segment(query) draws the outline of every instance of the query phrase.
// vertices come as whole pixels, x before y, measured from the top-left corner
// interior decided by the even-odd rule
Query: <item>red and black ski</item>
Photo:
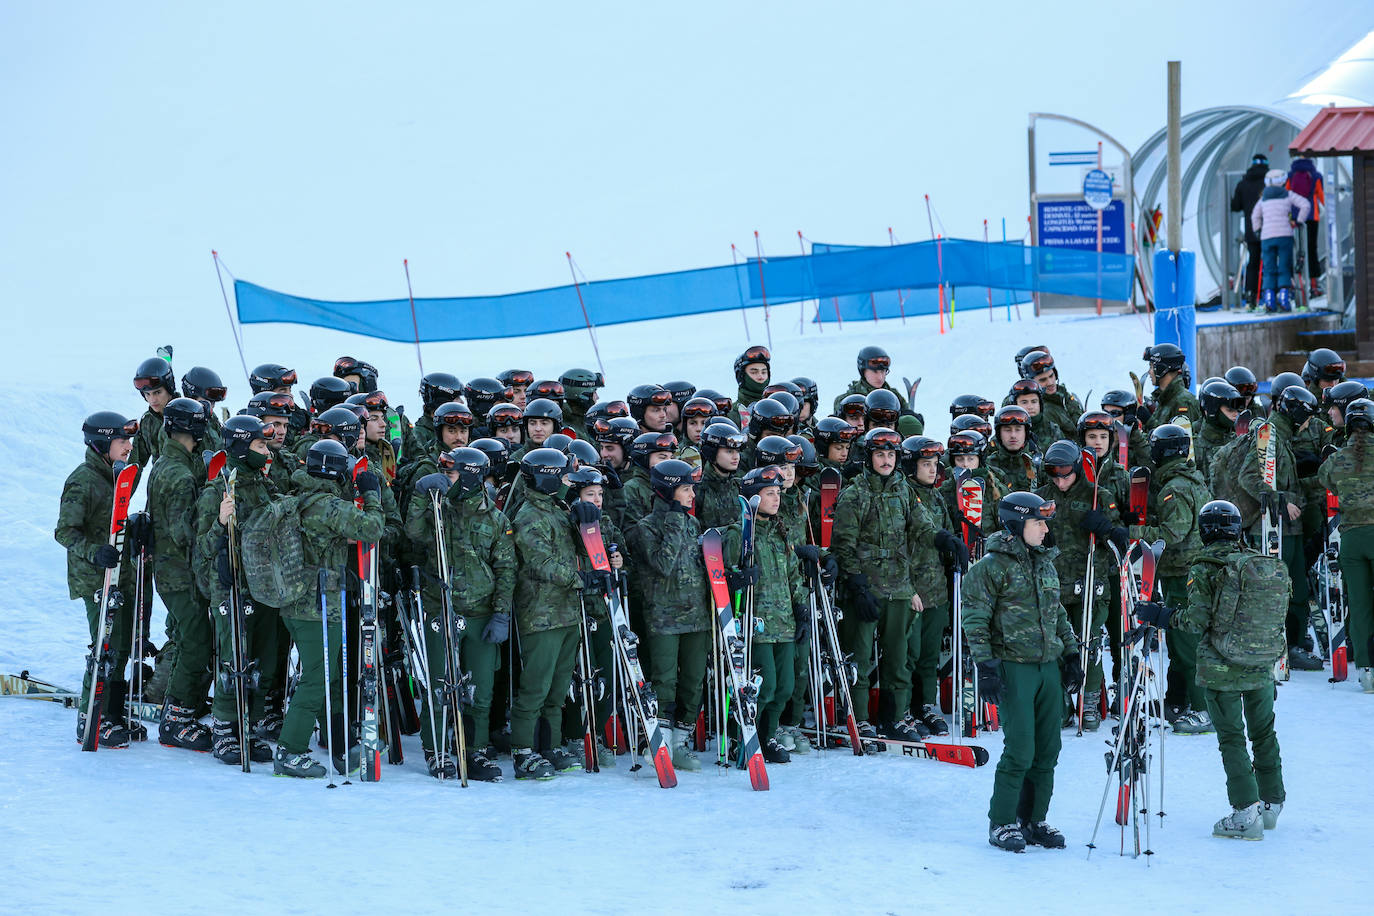
[[[833,530],[835,506],[842,484],[842,475],[837,468],[828,467],[822,470],[819,478],[820,486],[820,547],[829,549]]]
[[[379,683],[377,609],[377,571],[374,559],[376,544],[358,541],[357,546],[357,562],[360,587],[359,617],[360,621],[359,690],[361,763],[359,778],[361,782],[379,782],[381,777],[381,753],[385,746],[381,736],[379,708]],[[367,459],[363,457],[356,462],[354,476],[368,468]],[[363,507],[363,495],[360,491],[355,498],[358,509]],[[399,742],[399,734],[392,738]]]
[[[88,661],[90,686],[85,726],[80,749],[93,752],[98,750],[102,703],[113,665],[111,641],[115,615],[124,600],[118,590],[120,567],[118,562],[115,567],[106,570],[99,598],[100,607],[97,616],[97,631]],[[122,558],[128,514],[139,467],[132,464],[118,464],[113,468],[114,486],[111,521],[108,544],[116,549]]]

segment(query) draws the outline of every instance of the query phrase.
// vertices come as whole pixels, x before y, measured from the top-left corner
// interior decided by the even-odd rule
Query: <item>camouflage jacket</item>
[[[1056,514],[1049,524],[1057,554],[1054,561],[1060,583],[1062,604],[1081,606],[1090,540],[1089,533],[1080,528],[1080,522],[1093,507],[1093,488],[1081,474],[1067,491],[1061,492],[1053,481],[1045,483],[1035,491],[1041,498],[1056,501]],[[1111,578],[1115,567],[1110,546],[1098,538],[1094,552],[1093,574],[1103,596],[1099,601],[1105,600],[1116,579]],[[1112,491],[1098,487],[1097,508],[1115,525],[1121,525],[1118,507]]]
[[[227,528],[218,522],[219,506],[226,490],[227,478],[231,471],[237,470],[235,489],[235,524],[240,527],[247,524],[257,510],[280,495],[269,479],[233,458],[229,458],[224,470],[216,479],[207,483],[198,496],[195,511],[196,538],[192,556],[192,569],[200,585],[201,592],[209,597],[212,607],[222,603],[228,592],[220,585],[217,570],[217,555],[227,539]]]
[[[490,502],[484,491],[465,499],[453,498],[459,491],[455,485],[440,502],[446,555],[449,568],[450,599],[455,612],[467,617],[479,617],[497,613],[511,613],[516,572],[516,555],[513,529],[507,517]],[[440,599],[439,569],[435,537],[433,508],[427,493],[414,492],[410,498],[405,529],[412,551],[424,573],[423,599],[426,610],[437,613]]]
[[[768,517],[759,515],[754,527],[753,562],[759,569],[759,582],[754,588],[755,640],[766,643],[790,642],[795,634],[796,626],[792,608],[807,601],[807,591],[797,561],[788,543],[785,525],[778,516]],[[742,528],[737,524],[724,531],[724,550],[727,558],[740,556]]]
[[[1193,451],[1195,465],[1206,481],[1210,481],[1210,461],[1215,452],[1235,438],[1234,426],[1223,418],[1207,418],[1193,430]]]
[[[710,631],[713,624],[711,592],[699,544],[700,529],[695,518],[674,508],[675,504],[656,499],[653,511],[632,527],[628,533],[633,552],[637,559],[635,569],[643,595],[642,612],[650,636]]]
[[[1084,411],[1083,405],[1064,385],[1059,384],[1055,393],[1042,395],[1042,414],[1048,418],[1049,422],[1061,430],[1063,439],[1075,440],[1078,421]],[[1045,442],[1046,447],[1051,443]]]
[[[1222,691],[1243,691],[1270,687],[1273,682],[1273,666],[1248,666],[1236,665],[1224,659],[1206,636],[1211,624],[1217,589],[1222,585],[1226,565],[1236,552],[1253,552],[1234,543],[1218,542],[1202,547],[1188,573],[1188,606],[1177,610],[1170,623],[1173,628],[1201,636],[1197,649],[1197,682],[1211,690]]]
[[[1323,464],[1318,476],[1322,485],[1337,495],[1340,507],[1340,530],[1344,531],[1363,526],[1374,525],[1374,434],[1360,433]]]
[[[996,475],[1000,490],[1005,494],[1016,491],[1033,491],[1039,484],[1039,462],[1030,454],[1029,445],[1018,452],[1014,453],[1008,451],[995,438],[992,447],[987,453],[984,464]]]
[[[84,460],[66,479],[60,499],[58,517],[53,538],[67,550],[67,577],[70,599],[89,598],[103,587],[105,570],[94,563],[99,548],[109,543],[114,493],[114,476],[112,466],[87,446]],[[125,554],[121,567],[118,585],[130,603],[133,599],[134,574],[126,539]]]
[[[364,495],[362,509],[357,507],[352,497],[346,493],[347,483],[314,477],[301,470],[294,473],[292,482],[298,498],[304,559],[308,568],[326,571],[324,595],[330,619],[341,620],[340,589],[343,570],[357,571],[357,551],[354,542],[375,543],[383,536],[384,520],[379,496],[370,492]],[[282,608],[281,615],[295,619],[320,619],[320,598],[313,592],[296,603]]]
[[[1151,543],[1160,538],[1165,542],[1165,549],[1158,566],[1157,575],[1178,577],[1186,575],[1202,545],[1198,530],[1198,512],[1212,497],[1200,473],[1191,461],[1185,458],[1168,459],[1156,470],[1151,479],[1151,494],[1146,521],[1155,523],[1129,526],[1130,536]]]
[[[512,524],[518,567],[514,597],[514,611],[519,633],[526,634],[577,625],[580,619],[579,592],[583,583],[577,571],[583,552],[564,505],[549,495],[529,490]]]
[[[794,547],[808,542],[808,508],[805,491],[799,483],[782,491],[780,506],[778,515],[787,533],[788,544]]]
[[[413,425],[411,432],[411,441],[403,443],[403,457],[407,463],[423,453],[437,453],[440,441],[438,431],[432,416],[423,414]]]
[[[933,539],[933,529],[925,513],[917,508],[911,488],[898,471],[884,477],[867,468],[847,487],[842,490],[837,501],[830,549],[844,575],[861,573],[867,577],[870,589],[877,598],[909,600],[916,589],[917,576],[915,566],[917,545]]]
[[[833,400],[833,414],[839,416],[839,405],[844,398],[853,394],[859,394],[865,397],[875,389],[861,377],[850,382],[847,388]],[[906,393],[885,382],[882,388],[890,391],[898,397],[902,411],[909,410]]]
[[[623,508],[622,513],[623,528],[627,531],[651,513],[657,500],[651,488],[647,473],[641,472],[623,482],[622,491]]]
[[[997,505],[1004,493],[995,474],[985,467],[971,469],[972,476],[982,482],[982,515],[979,527],[984,537],[1000,529],[1000,523],[997,516]],[[946,510],[952,522],[961,526],[964,520],[958,506],[958,498],[953,475],[949,468],[938,487],[945,502]],[[958,529],[951,529],[955,535],[962,537],[962,527]]]
[[[1181,418],[1186,419],[1189,429],[1194,429],[1202,422],[1202,415],[1199,403],[1196,398],[1185,385],[1180,373],[1163,389],[1156,388],[1152,394],[1153,410],[1146,424],[1147,433],[1164,424],[1178,423]]]
[[[1287,501],[1301,508],[1305,503],[1305,498],[1296,469],[1296,462],[1291,446],[1294,431],[1291,420],[1275,411],[1266,422],[1272,425],[1275,445],[1275,487]],[[1257,448],[1246,450],[1238,482],[1239,486],[1258,501],[1268,489],[1263,482],[1263,462]],[[1290,523],[1284,513],[1283,520],[1285,533],[1289,533]]]
[[[148,408],[139,419],[139,430],[133,440],[133,447],[129,461],[145,469],[151,459],[159,456],[163,423],[163,415]]]
[[[985,556],[971,567],[969,573],[962,578],[962,611],[965,635],[974,663],[995,659],[1031,664],[1055,661],[1078,650],[1077,642],[1060,599],[1060,585],[1054,562],[1057,552],[1056,548],[1029,548],[1022,538],[1003,531],[988,537]]]
[[[949,582],[944,561],[934,542],[935,535],[941,530],[949,531],[956,537],[961,536],[955,530],[942,495],[936,487],[928,487],[912,482],[911,486],[913,498],[913,512],[924,516],[921,534],[913,544],[913,566],[916,593],[920,596],[925,607],[929,609],[946,604],[949,599]]]
[[[205,472],[200,450],[191,451],[171,438],[164,430],[159,433],[159,454],[148,479],[148,511],[153,521],[155,534],[153,555],[154,573],[158,588],[169,593],[183,593],[191,591],[196,585],[192,570],[192,559],[196,533],[194,512],[199,491],[203,485]]]

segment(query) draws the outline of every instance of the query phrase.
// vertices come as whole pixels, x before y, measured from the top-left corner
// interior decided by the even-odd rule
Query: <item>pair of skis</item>
[[[977,676],[977,669],[972,663],[963,636],[962,593],[962,574],[954,570],[951,640],[952,709],[956,734],[964,738],[976,738],[979,730],[996,730],[1001,726],[998,705],[982,701]],[[983,554],[982,522],[984,507],[983,483],[966,468],[957,468],[954,472],[956,502],[961,518],[961,537],[969,553],[970,561],[977,561]]]
[[[1328,490],[1326,494],[1326,518],[1323,549],[1318,561],[1321,607],[1326,621],[1332,672],[1329,680],[1333,683],[1343,682],[1348,678],[1347,618],[1348,608],[1339,559],[1341,545],[1339,500],[1336,494]]]
[[[1260,497],[1260,551],[1276,558],[1281,558],[1284,518],[1286,503],[1277,489],[1276,472],[1276,458],[1277,440],[1273,433],[1273,424],[1266,420],[1256,428],[1255,443],[1261,470],[1262,490]],[[1286,652],[1274,664],[1273,674],[1276,682],[1287,682],[1290,675]]]
[[[359,776],[361,782],[378,782],[381,778],[381,752],[387,745],[382,739],[379,710],[380,691],[378,626],[377,617],[378,573],[376,561],[376,544],[359,541],[357,545],[357,570],[360,584],[359,603],[360,636],[359,655],[359,698],[361,761]],[[367,457],[360,457],[355,464],[353,474],[355,482],[359,473],[368,469]],[[363,494],[358,492],[355,499],[358,509],[363,507]],[[391,738],[399,746],[399,734]]]
[[[84,731],[81,740],[81,750],[94,752],[98,749],[103,700],[112,673],[113,661],[111,639],[116,613],[124,601],[118,587],[129,507],[139,469],[137,465],[120,463],[113,467],[114,491],[108,544],[119,552],[120,562],[105,571],[102,588],[96,597],[98,601],[97,630],[88,661],[88,673],[90,684]]]

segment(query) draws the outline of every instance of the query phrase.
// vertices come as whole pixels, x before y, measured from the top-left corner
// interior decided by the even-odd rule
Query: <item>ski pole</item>
[[[343,785],[350,785],[349,775],[351,727],[348,683],[349,679],[349,656],[348,652],[349,634],[349,625],[347,609],[347,569],[346,565],[341,569],[340,580],[341,641],[341,669],[343,720],[342,726],[343,730]]]
[[[329,760],[327,788],[337,788],[333,775],[336,769],[334,755],[334,740],[332,716],[330,664],[330,649],[328,632],[327,585],[327,571],[322,568],[318,572],[318,590],[321,616],[324,665],[325,724],[327,751]]]

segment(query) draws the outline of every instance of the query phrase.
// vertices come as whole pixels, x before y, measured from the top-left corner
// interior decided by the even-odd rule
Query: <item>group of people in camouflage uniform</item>
[[[228,392],[214,371],[196,366],[176,385],[168,354],[143,361],[133,379],[148,408],[138,421],[104,410],[85,421],[86,458],[65,484],[55,537],[67,549],[70,596],[84,600],[94,639],[102,574],[121,558],[106,541],[115,463],[139,464],[149,506],[128,525],[127,557],[146,552],[148,577],[167,609],[167,636],[149,692],[163,701],[158,740],[237,764],[243,748],[283,776],[325,776],[310,747],[316,729],[341,772],[357,766],[356,712],[343,703],[345,637],[357,640],[355,542],[376,543],[385,595],[414,588],[433,627],[446,594],[466,626],[455,635],[472,688],[463,716],[467,771],[477,779],[500,780],[499,754],[509,751],[518,780],[577,770],[582,755],[565,723],[580,716],[569,696],[584,610],[604,620],[606,590],[622,586],[678,769],[698,769],[692,734],[702,706],[715,609],[697,541],[707,527],[723,530],[730,589],[753,591],[752,662],[761,677],[757,722],[766,760],[777,765],[808,751],[809,586],[835,590],[843,645],[860,674],[852,692],[860,738],[917,741],[949,734],[938,687],[956,576],[963,575],[964,636],[985,698],[1001,704],[1005,740],[989,811],[991,843],[1005,849],[1065,843],[1046,821],[1068,692],[1082,691],[1083,728],[1097,729],[1107,649],[1121,666],[1120,593],[1083,586],[1091,542],[1096,582],[1115,581],[1112,545],[1163,540],[1160,599],[1140,611],[1169,630],[1169,718],[1176,733],[1218,732],[1237,818],[1283,802],[1269,676],[1225,666],[1207,644],[1208,561],[1245,549],[1241,520],[1216,507],[1208,462],[1225,451],[1241,411],[1263,412],[1253,374],[1239,366],[1191,391],[1182,352],[1167,343],[1146,351],[1153,391],[1110,390],[1088,411],[1063,384],[1047,347],[1025,347],[1016,357],[1017,378],[1000,404],[974,393],[953,400],[949,437],[926,436],[926,421],[888,381],[892,361],[879,346],[858,352],[858,377],[822,417],[817,385],[806,377],[774,382],[769,349],[753,345],[734,361],[735,398],[682,381],[634,386],[623,400],[600,400],[601,375],[577,368],[545,381],[522,369],[464,382],[444,371],[424,375],[415,422],[380,389],[376,367],[345,356],[296,403],[294,370],[268,363],[251,372],[252,398],[235,417],[219,406]],[[1322,667],[1309,624],[1307,570],[1325,525],[1325,489],[1342,499],[1341,558],[1350,597],[1350,643],[1363,687],[1373,693],[1369,569],[1374,550],[1374,472],[1364,466],[1374,406],[1331,351],[1314,351],[1302,376],[1275,377],[1267,418],[1277,439],[1277,488],[1284,501],[1283,557],[1292,579],[1287,638],[1292,668]],[[254,600],[244,639],[258,678],[251,700],[252,736],[239,735],[231,690],[211,689],[217,667],[232,651],[225,601],[243,560],[229,530],[286,495],[297,498],[306,566],[322,574],[320,592],[284,608]],[[135,616],[128,600],[116,615],[112,684],[104,696],[100,746],[120,747],[147,735],[123,714],[128,664]],[[422,695],[419,730],[431,775],[455,775],[454,743],[432,726],[444,697]],[[960,511],[951,472],[957,468],[981,482],[989,511],[972,524]],[[843,480],[825,545],[817,476],[834,467]],[[576,527],[598,521],[613,572],[590,566]],[[1149,509],[1130,513],[1128,465],[1151,468]],[[1234,484],[1257,496],[1264,483],[1253,448],[1235,469]],[[612,666],[608,625],[589,636],[598,665]],[[120,591],[135,594],[135,564],[120,566]],[[1247,789],[1244,715],[1256,751]],[[443,668],[442,640],[429,641],[430,670]],[[209,455],[224,450],[226,470],[208,479]],[[390,642],[398,626],[393,602],[382,620]],[[1117,434],[1128,429],[1127,463],[1118,461]],[[749,550],[742,521],[757,496]],[[600,704],[596,735],[604,736],[610,703]],[[1240,705],[1216,698],[1239,690]],[[1084,448],[1097,457],[1085,474]]]

